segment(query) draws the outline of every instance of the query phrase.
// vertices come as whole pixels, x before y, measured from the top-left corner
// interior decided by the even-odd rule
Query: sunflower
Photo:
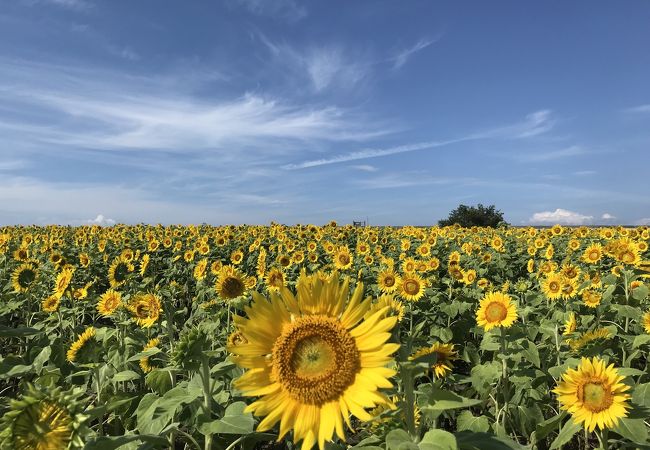
[[[278,292],[285,284],[285,280],[283,272],[280,268],[275,267],[270,269],[267,274],[265,280],[266,286],[269,291]]]
[[[194,278],[198,281],[205,279],[207,271],[208,260],[205,258],[203,258],[196,264],[194,268],[193,273]]]
[[[150,362],[149,356],[145,356],[139,360],[139,364],[141,369],[145,374],[150,372],[156,368],[156,366],[152,365]],[[157,338],[153,338],[147,342],[142,351],[146,351],[158,346],[161,341]]]
[[[134,266],[118,257],[114,259],[109,268],[108,277],[111,288],[115,289],[125,284],[128,273],[134,271]]]
[[[413,301],[417,301],[423,297],[425,288],[425,282],[417,273],[405,273],[401,278],[398,287],[398,292],[400,296],[406,300]]]
[[[429,355],[435,355],[436,359],[431,368],[436,378],[443,378],[453,370],[453,361],[457,359],[457,352],[454,348],[453,344],[434,343],[431,347],[421,349],[415,352],[409,359],[414,360],[425,357]]]
[[[606,328],[598,328],[594,330],[589,331],[574,339],[570,339],[568,342],[569,345],[574,352],[578,352],[584,347],[594,341],[603,339],[607,339],[611,337],[612,333]]]
[[[13,287],[15,292],[22,293],[27,292],[36,279],[38,275],[38,271],[35,265],[30,263],[22,264],[13,271],[11,278],[11,283]]]
[[[263,278],[265,276],[267,268],[266,261],[267,255],[266,248],[262,247],[259,252],[257,260],[256,271],[257,275],[259,278]]]
[[[95,328],[91,326],[86,329],[70,347],[66,353],[66,357],[69,362],[74,362],[77,358],[79,352],[96,334]]]
[[[147,270],[147,267],[149,267],[149,262],[151,258],[148,253],[145,253],[140,261],[140,276],[144,276]]]
[[[222,267],[217,277],[217,280],[215,286],[215,290],[220,297],[225,300],[231,300],[241,296],[246,292],[246,276],[233,266],[227,265]]]
[[[564,330],[562,334],[567,335],[572,333],[576,331],[577,324],[576,320],[575,313],[571,312],[568,319],[567,320],[564,325]]]
[[[465,271],[463,271],[463,277],[462,282],[467,285],[469,285],[476,281],[477,275],[476,270],[472,269]]]
[[[562,298],[565,300],[572,298],[577,294],[578,286],[576,278],[571,278],[563,277],[562,288]]]
[[[517,318],[517,307],[512,301],[509,295],[501,292],[492,292],[485,295],[481,301],[476,315],[477,325],[484,327],[486,332],[495,327],[509,327],[514,323]]]
[[[643,317],[643,325],[646,332],[650,334],[650,311],[649,311],[645,313]]]
[[[80,449],[84,445],[80,435],[87,432],[87,428],[84,423],[88,417],[81,412],[83,407],[79,402],[81,389],[73,389],[69,391],[61,391],[60,388],[49,389],[28,384],[25,394],[19,399],[10,399],[8,409],[0,421],[0,447],[18,450],[61,450]]]
[[[546,276],[542,282],[541,290],[549,300],[557,300],[561,298],[562,294],[563,278],[561,274],[552,272]]]
[[[55,282],[55,286],[53,292],[53,294],[59,297],[59,298],[63,296],[70,283],[71,282],[74,270],[69,268],[64,268],[57,276]]]
[[[41,306],[43,311],[48,312],[54,312],[58,310],[60,304],[61,298],[55,294],[53,294],[48,297],[42,301]]]
[[[162,311],[162,307],[160,299],[157,295],[150,293],[139,293],[133,297],[127,306],[134,316],[133,318],[138,325],[144,328],[149,328],[158,320]]]
[[[352,265],[352,258],[349,250],[346,246],[342,246],[337,249],[333,255],[334,264],[337,270],[342,270],[349,269]]]
[[[244,259],[244,254],[242,250],[240,249],[236,249],[231,253],[230,258],[232,264],[238,265],[242,263]]]
[[[284,287],[281,296],[272,294],[269,300],[254,292],[252,306],[245,309],[249,318],[235,316],[235,323],[248,342],[228,348],[239,366],[248,370],[234,384],[247,396],[262,396],[245,409],[259,416],[267,416],[258,424],[257,431],[267,431],[280,421],[279,440],[292,429],[294,442],[302,441],[302,450],[309,450],[317,441],[321,450],[332,437],[334,432],[344,441],[344,422],[351,428],[349,413],[364,421],[371,421],[372,417],[365,409],[391,403],[377,388],[390,388],[393,384],[388,380],[396,371],[385,367],[394,360],[390,355],[399,348],[399,344],[386,343],[397,321],[397,317],[383,317],[385,312],[379,311],[367,319],[362,319],[372,303],[368,299],[363,300],[363,284],[359,281],[349,301],[349,279],[340,282],[337,273],[324,283],[317,277],[301,276],[297,284],[297,297]]]
[[[107,317],[113,314],[122,304],[121,297],[121,293],[112,289],[108,289],[105,293],[101,295],[99,301],[97,305],[97,310],[102,316]]]
[[[377,276],[377,284],[380,290],[385,293],[390,293],[395,292],[399,285],[400,278],[390,267],[379,272]]]
[[[584,423],[584,427],[591,431],[598,427],[602,429],[614,427],[620,419],[627,416],[627,409],[631,407],[628,402],[630,397],[626,392],[630,387],[623,383],[624,377],[620,375],[612,363],[607,367],[605,362],[597,357],[591,359],[583,358],[577,369],[569,368],[558,385],[553,391],[557,395],[562,409],[568,411],[576,423]]]
[[[593,308],[597,307],[600,303],[602,298],[602,294],[598,292],[593,290],[587,289],[582,292],[582,300],[588,307]]]
[[[598,262],[603,257],[603,252],[602,245],[597,243],[591,245],[585,249],[582,258],[583,261],[589,264],[594,264]]]

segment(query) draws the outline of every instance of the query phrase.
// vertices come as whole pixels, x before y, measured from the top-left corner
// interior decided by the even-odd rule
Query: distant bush
[[[503,218],[503,213],[493,205],[486,207],[481,204],[477,206],[468,206],[462,204],[450,212],[449,217],[438,222],[439,226],[450,226],[456,224],[466,227],[470,227],[474,226],[495,228],[502,224],[506,224]]]

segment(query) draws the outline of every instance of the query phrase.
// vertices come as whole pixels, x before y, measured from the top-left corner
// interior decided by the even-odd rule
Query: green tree
[[[506,223],[503,218],[503,213],[493,205],[487,207],[481,204],[477,206],[469,206],[461,204],[449,214],[448,218],[438,221],[439,226],[449,226],[454,224],[458,224],[464,227],[470,227],[474,226],[485,227],[491,227],[495,228],[498,226]]]

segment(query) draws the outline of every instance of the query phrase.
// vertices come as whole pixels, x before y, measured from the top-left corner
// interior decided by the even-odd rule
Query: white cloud
[[[604,213],[601,217],[601,219],[608,220],[612,220],[616,219],[616,217],[608,213]]]
[[[583,170],[581,171],[577,171],[573,173],[573,175],[578,176],[588,176],[597,174],[597,172],[593,170]]]
[[[634,113],[650,113],[650,104],[642,104],[644,105],[640,105],[633,107],[628,108],[624,110],[625,112]]]
[[[393,66],[394,69],[398,69],[402,67],[408,60],[412,55],[426,48],[437,41],[439,37],[435,39],[422,39],[418,41],[415,45],[407,49],[405,49],[396,54],[392,59],[394,61]]]
[[[650,218],[644,218],[637,220],[635,223],[635,225],[650,225]]]
[[[319,159],[284,165],[283,169],[292,170],[366,159],[446,146],[461,142],[488,139],[513,139],[534,136],[551,129],[550,112],[545,110],[529,114],[523,122],[473,133],[459,138],[441,141],[428,141],[385,148],[370,148]]]
[[[589,216],[559,208],[554,211],[547,211],[535,213],[533,215],[528,221],[532,224],[548,224],[577,225],[583,225],[593,221],[593,216]]]
[[[113,219],[107,218],[103,215],[99,213],[95,219],[85,220],[86,224],[105,226],[110,226],[115,225],[116,221]]]

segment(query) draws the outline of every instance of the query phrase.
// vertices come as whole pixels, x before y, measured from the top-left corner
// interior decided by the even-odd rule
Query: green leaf
[[[641,301],[645,299],[648,295],[649,291],[648,287],[645,285],[641,285],[632,290],[632,297],[637,300]]]
[[[632,399],[633,403],[650,408],[650,383],[643,383],[645,384],[640,384],[635,387],[632,394]]]
[[[546,420],[538,424],[536,428],[534,433],[535,437],[535,442],[544,439],[551,432],[557,429],[566,416],[568,412],[564,411],[562,413]]]
[[[532,341],[527,340],[523,342],[523,348],[522,353],[526,358],[526,359],[537,367],[540,367],[540,359],[539,352],[537,346]]]
[[[162,350],[156,347],[152,347],[154,348],[148,349],[146,350],[138,353],[128,359],[127,358],[127,362],[139,361],[141,359],[145,357],[149,357],[162,352]]]
[[[637,376],[644,375],[647,373],[638,369],[634,368],[621,367],[616,369],[619,375],[624,376]]]
[[[432,429],[424,435],[418,446],[422,450],[457,450],[458,448],[455,436],[451,433],[440,429]]]
[[[492,386],[496,383],[500,376],[501,372],[501,364],[495,361],[474,366],[471,370],[471,377],[470,377],[473,388],[477,390],[481,394],[485,395],[492,391]]]
[[[245,435],[253,432],[254,424],[254,420],[251,413],[243,413],[247,405],[243,402],[235,402],[227,407],[224,416],[220,419],[207,423],[200,427],[200,431],[205,435],[214,434],[230,434]]]
[[[567,443],[572,439],[575,434],[583,428],[580,424],[576,423],[572,418],[569,418],[560,431],[556,439],[552,443],[550,448],[551,450],[559,448],[563,445]]]
[[[129,381],[141,378],[140,374],[130,370],[126,370],[118,373],[114,375],[113,380],[113,382],[118,382]]]
[[[523,450],[526,448],[507,437],[499,437],[489,433],[476,433],[467,431],[463,431],[455,434],[459,450]]]
[[[420,406],[424,410],[442,411],[450,409],[467,408],[482,403],[482,400],[466,398],[449,391],[443,390],[432,386],[428,386],[422,391],[428,403]]]
[[[395,429],[388,433],[386,437],[386,450],[419,450],[419,447],[414,443],[409,434],[405,431],[401,429]]]
[[[642,335],[637,335],[634,339],[632,346],[634,349],[642,346],[649,343],[650,341],[650,334],[640,334]]]
[[[474,416],[470,411],[466,410],[460,413],[457,417],[457,430],[462,431],[467,430],[475,432],[485,432],[489,431],[489,421],[487,417],[482,415],[480,416]]]
[[[5,325],[0,325],[0,338],[19,337],[24,337],[33,335],[41,333],[42,331],[34,328],[24,327],[20,327],[16,328],[4,326]]]
[[[618,421],[616,426],[612,428],[612,431],[633,442],[639,444],[648,444],[648,430],[643,419],[637,419],[623,418]]]
[[[164,369],[156,369],[146,375],[145,380],[146,385],[151,389],[157,393],[163,395],[172,388],[172,374],[170,370]]]
[[[151,444],[157,447],[164,447],[170,445],[167,439],[163,437],[152,435],[129,435],[127,436],[102,436],[98,437],[94,440],[89,442],[84,446],[84,450],[113,450],[132,442],[139,441]]]

